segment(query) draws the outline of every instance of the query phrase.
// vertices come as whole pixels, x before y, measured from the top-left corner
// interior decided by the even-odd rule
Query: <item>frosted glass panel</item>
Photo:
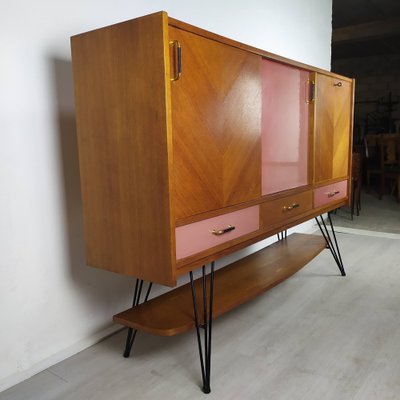
[[[268,194],[308,184],[308,124],[309,114],[307,100],[307,82],[309,78],[309,72],[301,69],[285,65],[269,60],[263,60],[262,71],[262,195]]]

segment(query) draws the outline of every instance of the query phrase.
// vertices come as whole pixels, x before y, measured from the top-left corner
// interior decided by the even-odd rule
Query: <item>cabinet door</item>
[[[351,146],[351,126],[352,104],[352,86],[351,82],[335,78],[321,74],[314,74],[315,86],[314,123],[315,130],[314,133],[314,182],[317,183],[328,181],[332,179],[345,178],[349,176],[349,153]]]
[[[172,128],[175,214],[178,219],[259,198],[261,193],[261,92],[260,71],[261,57],[243,50],[178,29],[169,27],[170,41],[179,41],[182,53],[181,59],[182,73],[178,80],[171,82]],[[176,66],[172,60],[171,71],[176,73]],[[171,54],[175,53],[171,44]]]
[[[264,59],[262,63],[262,194],[264,195],[305,185],[308,183],[308,151],[309,117],[308,91],[309,85],[309,71],[272,61]]]

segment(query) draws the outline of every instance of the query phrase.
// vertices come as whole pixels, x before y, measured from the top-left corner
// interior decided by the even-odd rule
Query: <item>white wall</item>
[[[243,42],[281,55],[326,69],[330,68],[331,0],[206,0],[194,2],[185,0],[154,1],[102,0],[35,1],[2,0],[0,15],[0,134],[0,211],[0,391],[89,345],[114,329],[111,325],[111,315],[129,306],[133,283],[132,279],[85,266],[82,237],[82,219],[75,132],[69,40],[70,35],[163,9],[176,18]]]

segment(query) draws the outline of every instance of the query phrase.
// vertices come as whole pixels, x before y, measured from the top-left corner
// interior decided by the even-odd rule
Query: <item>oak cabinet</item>
[[[350,193],[341,187],[341,194],[324,199],[319,190],[337,191],[327,185],[349,181],[351,137],[352,80],[245,45],[173,19],[161,12],[74,36],[71,40],[84,223],[86,258],[89,265],[174,287],[179,275],[336,207],[346,204]],[[312,94],[315,81],[315,100]]]

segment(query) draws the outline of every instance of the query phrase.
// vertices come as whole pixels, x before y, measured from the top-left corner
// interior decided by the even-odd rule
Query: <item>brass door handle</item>
[[[219,236],[234,230],[236,226],[228,225],[228,227],[223,229],[216,229],[212,230],[212,234],[215,235]]]
[[[177,40],[171,40],[173,41],[169,41],[170,45],[173,45],[176,53],[176,58],[174,58],[175,62],[174,61],[175,71],[175,75],[169,80],[173,81],[177,81],[180,77],[182,73],[182,56],[181,45],[179,41]]]
[[[340,82],[334,84],[334,86],[341,87],[342,86],[342,82],[338,81]]]
[[[300,204],[298,203],[293,203],[293,204],[289,206],[285,206],[283,207],[283,211],[289,211],[294,209],[300,207]]]
[[[306,83],[306,103],[309,104],[315,101],[315,82],[311,80],[307,80]]]

